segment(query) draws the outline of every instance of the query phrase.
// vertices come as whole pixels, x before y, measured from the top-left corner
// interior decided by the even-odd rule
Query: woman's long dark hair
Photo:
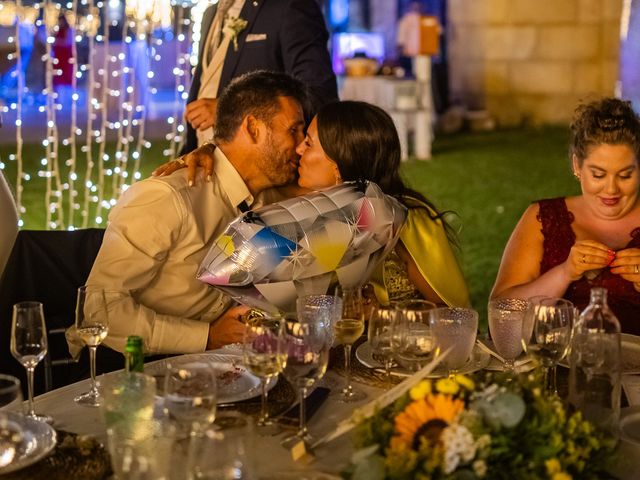
[[[327,156],[333,160],[338,166],[343,181],[370,180],[379,185],[383,192],[394,197],[409,208],[424,208],[417,202],[410,200],[414,199],[428,206],[432,211],[427,210],[431,219],[442,219],[448,237],[452,243],[457,244],[454,232],[443,217],[446,212],[439,212],[433,204],[421,193],[405,185],[400,174],[401,150],[398,134],[392,119],[383,109],[368,103],[357,101],[340,101],[324,105],[317,113],[317,122],[319,141]]]

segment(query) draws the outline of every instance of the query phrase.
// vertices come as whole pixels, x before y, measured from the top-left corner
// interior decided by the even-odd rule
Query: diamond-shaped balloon
[[[269,205],[242,215],[232,222],[214,244],[201,264],[197,278],[216,287],[242,304],[273,312],[294,312],[297,298],[302,295],[327,293],[339,282],[344,288],[363,285],[380,262],[394,247],[406,217],[406,208],[394,198],[384,194],[376,184],[371,182],[348,182],[331,188]]]

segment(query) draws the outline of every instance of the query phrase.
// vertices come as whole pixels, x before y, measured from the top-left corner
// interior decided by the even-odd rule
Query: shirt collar
[[[232,204],[237,207],[245,201],[248,207],[254,203],[254,198],[241,176],[219,147],[214,150],[214,171],[216,175],[220,180],[220,184],[225,191]]]

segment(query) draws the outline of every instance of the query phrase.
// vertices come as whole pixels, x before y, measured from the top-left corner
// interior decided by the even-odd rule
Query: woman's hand
[[[175,160],[166,163],[156,168],[152,173],[153,176],[167,176],[178,170],[184,168],[188,168],[188,181],[190,186],[194,186],[197,169],[204,168],[207,181],[210,181],[214,166],[214,158],[213,153],[216,147],[210,143],[205,143],[200,147],[185,155]]]
[[[615,252],[610,249],[605,245],[595,241],[589,240],[583,240],[575,243],[572,247],[569,255],[565,263],[565,270],[572,282],[581,278],[585,272],[606,267],[615,257]]]
[[[629,248],[617,251],[615,258],[611,264],[611,272],[620,276],[624,279],[633,283],[636,290],[640,292],[640,249],[634,248]]]

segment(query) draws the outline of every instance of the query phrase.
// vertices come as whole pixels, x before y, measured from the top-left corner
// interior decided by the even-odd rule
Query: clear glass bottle
[[[144,372],[144,362],[143,341],[141,337],[133,335],[127,338],[124,354],[125,356],[125,370],[135,372]]]
[[[621,378],[621,333],[620,323],[608,306],[607,301],[607,290],[603,288],[592,288],[589,304],[579,317],[574,326],[569,359],[570,368],[569,383],[569,404],[582,411],[585,418],[616,436],[620,412]]]

